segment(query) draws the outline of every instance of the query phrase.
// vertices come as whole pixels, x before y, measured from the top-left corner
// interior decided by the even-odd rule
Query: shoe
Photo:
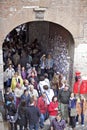
[[[80,122],[76,122],[76,125],[80,124],[78,123]]]
[[[82,128],[83,127],[86,125],[82,124]]]

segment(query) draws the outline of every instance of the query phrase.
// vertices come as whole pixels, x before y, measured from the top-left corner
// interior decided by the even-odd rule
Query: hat
[[[81,72],[80,71],[76,71],[75,74],[76,76],[80,76],[81,74]]]

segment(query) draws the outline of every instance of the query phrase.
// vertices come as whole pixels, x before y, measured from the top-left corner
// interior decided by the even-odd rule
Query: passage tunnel
[[[4,64],[6,61],[6,53],[5,49],[7,45],[9,46],[9,50],[11,50],[14,48],[15,48],[15,50],[19,43],[19,46],[22,45],[24,50],[31,54],[33,57],[33,65],[39,64],[39,60],[42,55],[42,54],[46,53],[45,54],[51,53],[54,60],[54,66],[55,70],[63,74],[67,79],[69,84],[72,85],[73,71],[74,52],[74,42],[72,34],[66,29],[60,25],[51,22],[45,21],[35,21],[31,22],[25,23],[21,25],[20,25],[15,28],[10,32],[9,33],[6,37],[3,44],[3,54]],[[9,56],[9,53],[8,54]]]

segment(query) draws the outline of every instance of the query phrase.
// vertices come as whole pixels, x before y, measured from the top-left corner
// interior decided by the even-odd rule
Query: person
[[[20,102],[23,100],[27,101],[26,102],[26,106],[29,106],[30,100],[30,95],[28,91],[28,89],[25,89],[23,94],[21,96]]]
[[[39,130],[39,122],[40,116],[40,112],[38,108],[34,106],[34,99],[32,97],[30,100],[30,104],[28,108],[27,109],[27,119],[29,123],[29,130]]]
[[[58,113],[54,119],[52,121],[51,126],[51,130],[64,130],[66,126],[66,123],[64,119],[62,119],[62,114],[60,113]]]
[[[23,80],[25,80],[27,77],[27,73],[25,67],[22,67],[21,70],[21,75]]]
[[[17,108],[20,103],[21,95],[23,95],[24,91],[26,88],[22,86],[21,85],[20,83],[14,90],[14,93],[16,97],[16,106]]]
[[[59,103],[60,101],[60,107],[62,114],[63,117],[66,121],[68,124],[68,116],[69,118],[68,111],[68,106],[71,92],[67,84],[66,84],[64,88],[63,89],[59,89],[58,98]]]
[[[14,91],[14,89],[20,85],[23,86],[23,80],[21,76],[20,77],[18,72],[15,72],[14,76],[12,77],[11,86],[12,91]]]
[[[10,130],[17,130],[17,123],[18,122],[14,121],[14,117],[17,111],[16,107],[14,103],[14,98],[15,97],[11,96],[10,95],[9,100],[7,103],[7,109],[8,113],[7,116],[9,117],[7,117],[9,121],[10,125]]]
[[[73,130],[75,130],[76,124],[76,115],[71,115],[70,112],[71,114],[71,109],[76,109],[76,99],[74,93],[72,91],[69,101],[69,123]]]
[[[48,54],[46,61],[46,72],[47,70],[49,80],[52,80],[53,74],[54,74],[53,69],[54,62],[52,57],[51,54]]]
[[[44,53],[40,59],[40,63],[41,75],[45,75],[44,74],[46,70],[46,55]]]
[[[13,56],[12,61],[13,59],[13,63],[15,67],[16,68],[20,60],[20,57],[17,50]]]
[[[35,87],[31,84],[30,86],[29,84],[29,91],[30,97],[36,96],[38,99],[38,93],[36,89],[33,88]]]
[[[73,86],[73,90],[74,94],[78,95],[79,93],[81,82],[82,78],[81,80],[81,72],[77,71],[75,73],[75,81]]]
[[[43,88],[46,95],[47,101],[47,105],[49,105],[52,100],[52,99],[54,95],[54,91],[50,88],[49,87],[48,85],[44,85]]]
[[[77,98],[76,107],[77,112],[76,121],[77,126],[79,123],[79,116],[81,116],[81,125],[84,126],[84,118],[86,109],[86,105],[87,105],[85,97],[83,95],[79,95],[81,96]]]
[[[12,79],[12,78],[14,75],[15,71],[13,67],[12,68],[12,64],[8,65],[10,66],[5,70],[5,77],[6,83],[6,87],[10,87]]]
[[[39,109],[41,114],[40,119],[40,123],[39,121],[40,127],[40,128],[44,128],[44,121],[46,120],[46,116],[48,108],[46,95],[44,91],[41,96],[38,98],[37,105]]]
[[[51,85],[54,92],[54,95],[57,96],[58,96],[59,84],[59,73],[57,71],[56,74],[55,72],[51,81]]]
[[[52,121],[56,116],[58,112],[58,103],[57,96],[53,96],[52,101],[53,102],[50,102],[48,109],[49,115],[50,123],[50,125]]]
[[[22,100],[18,108],[18,116],[19,114],[18,122],[20,129],[20,130],[27,130],[27,112],[26,101],[24,100]],[[24,126],[24,129],[23,128]]]

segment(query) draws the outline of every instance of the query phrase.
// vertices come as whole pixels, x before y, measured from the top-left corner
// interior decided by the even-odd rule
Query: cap
[[[81,72],[80,71],[76,71],[75,74],[76,76],[80,76],[81,74]]]

